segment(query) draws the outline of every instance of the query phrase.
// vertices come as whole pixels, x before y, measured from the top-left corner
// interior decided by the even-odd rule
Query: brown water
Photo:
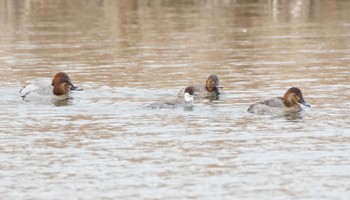
[[[0,199],[328,199],[348,199],[350,194],[350,1],[295,0],[243,1],[196,1],[148,0],[98,1],[0,0],[0,70],[2,81],[0,88]],[[21,87],[37,79],[50,79],[57,71],[65,71],[83,91],[72,93],[73,99],[61,104],[39,104],[22,102],[18,93]],[[221,98],[216,101],[196,100],[193,110],[156,110],[144,109],[144,104],[176,98],[177,92],[185,86],[194,83],[203,83],[211,73],[218,75],[224,88]],[[312,106],[301,117],[278,117],[253,115],[245,112],[249,105],[259,100],[282,95],[291,86],[297,86],[303,91],[304,97]]]

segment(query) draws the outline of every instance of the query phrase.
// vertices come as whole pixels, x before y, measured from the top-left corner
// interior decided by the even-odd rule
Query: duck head
[[[59,72],[53,77],[51,85],[54,86],[57,81],[62,78],[66,78],[66,79],[70,80],[70,78],[67,73],[63,72]],[[78,90],[78,87],[72,84],[71,90]]]
[[[300,89],[296,87],[291,87],[293,88],[289,88],[286,93],[285,93],[283,98],[284,104],[288,107],[292,106],[299,103],[305,106],[310,107],[311,107],[304,99],[302,93]]]
[[[71,83],[70,79],[65,78],[61,78],[59,79],[58,79],[55,83],[53,87],[53,93],[56,95],[61,95],[68,94],[71,89],[74,85]]]
[[[221,86],[219,79],[217,76],[218,75],[213,74],[209,76],[206,82],[206,87],[207,91],[211,92],[216,91],[220,90],[219,89],[219,88],[223,88],[223,86]]]
[[[184,101],[187,103],[193,103],[194,96],[194,92],[195,88],[192,86],[190,86],[186,88],[184,92]]]

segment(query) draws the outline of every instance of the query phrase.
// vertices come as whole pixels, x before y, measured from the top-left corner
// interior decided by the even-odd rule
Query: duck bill
[[[219,83],[218,83],[214,86],[216,86],[216,88],[222,89],[224,87]]]
[[[70,90],[78,90],[78,87],[73,84],[69,79],[68,81],[69,86],[70,84]]]
[[[303,99],[301,99],[300,104],[301,104],[307,107],[311,107],[312,106]]]
[[[73,90],[74,91],[79,89],[78,86],[74,86],[76,85],[71,84],[71,90]]]

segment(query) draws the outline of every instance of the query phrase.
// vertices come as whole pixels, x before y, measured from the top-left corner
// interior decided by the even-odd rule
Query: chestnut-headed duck
[[[293,113],[302,111],[302,107],[298,104],[301,104],[308,107],[312,107],[304,100],[302,93],[300,89],[296,87],[292,87],[287,90],[283,97],[277,97],[270,99],[264,100],[251,105],[248,109],[248,112],[257,114],[261,114],[280,115]]]
[[[214,74],[213,74],[209,76],[206,82],[206,84],[197,84],[193,85],[194,89],[194,96],[197,97],[203,97],[201,98],[208,97],[217,97],[220,93],[220,89],[223,88],[220,83],[218,76]],[[184,93],[185,89],[183,89],[178,93],[178,97],[182,97]]]
[[[23,100],[29,102],[56,102],[64,100],[70,98],[68,94],[70,90],[76,90],[79,88],[75,86],[74,86],[71,81],[69,77],[66,73],[62,72],[58,72],[54,77],[50,85],[50,82],[44,80],[38,81],[35,82],[24,87],[20,92],[20,94]]]
[[[67,79],[72,83],[70,78],[67,73],[63,72],[58,72],[60,73],[55,74],[51,82],[47,80],[42,80],[36,81],[26,86],[21,90],[20,91],[21,96],[25,96],[28,93],[35,90],[40,91],[41,94],[44,95],[48,95],[52,94],[53,88],[55,84],[59,79],[63,78]],[[72,84],[71,89],[72,90],[82,90],[76,86]]]
[[[180,101],[178,100],[163,102],[159,102],[150,104],[146,106],[146,108],[155,109],[172,109],[181,107],[188,108],[193,106],[194,90],[196,89],[192,86],[188,86],[190,87],[185,88],[183,96],[183,100]]]
[[[69,99],[70,98],[69,93],[69,92],[73,86],[73,85],[69,79],[63,78],[59,78],[55,83],[52,89],[51,93],[48,94],[46,88],[39,88],[35,90],[32,90],[21,96],[25,102],[40,102],[47,103],[51,102],[53,103]]]

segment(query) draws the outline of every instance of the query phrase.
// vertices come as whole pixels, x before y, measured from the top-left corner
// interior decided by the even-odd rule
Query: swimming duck
[[[68,99],[70,98],[69,94],[68,94],[71,89],[74,85],[71,83],[70,79],[64,78],[59,78],[59,79],[55,81],[54,86],[53,86],[51,91],[49,92],[47,87],[37,87],[39,88],[29,90],[25,93],[21,91],[21,96],[24,101],[29,102],[56,102]]]
[[[52,91],[55,84],[60,78],[65,78],[67,79],[72,83],[67,73],[63,72],[58,72],[53,78],[51,82],[47,80],[44,80],[36,81],[24,87],[20,92],[21,96],[25,96],[28,93],[35,90],[40,90],[40,93],[43,94],[49,95],[52,94]],[[80,90],[78,87],[72,84],[71,89],[72,90]]]
[[[188,108],[193,106],[194,90],[195,89],[193,86],[189,86],[184,90],[183,99],[182,101],[176,101],[159,102],[150,104],[146,106],[147,108],[156,109],[172,109],[182,107]]]
[[[283,97],[277,97],[270,99],[264,100],[251,105],[248,109],[248,112],[253,113],[260,114],[264,114],[279,115],[293,113],[302,111],[302,109],[299,104],[305,105],[303,106],[311,107],[304,99],[302,93],[300,89],[296,87],[292,87],[287,90]]]
[[[194,96],[199,97],[216,97],[220,94],[220,90],[219,89],[223,88],[220,83],[218,76],[214,74],[213,74],[209,76],[206,82],[206,84],[197,84],[193,85],[194,89]],[[184,93],[185,89],[183,89],[178,93],[178,97],[182,97]]]

